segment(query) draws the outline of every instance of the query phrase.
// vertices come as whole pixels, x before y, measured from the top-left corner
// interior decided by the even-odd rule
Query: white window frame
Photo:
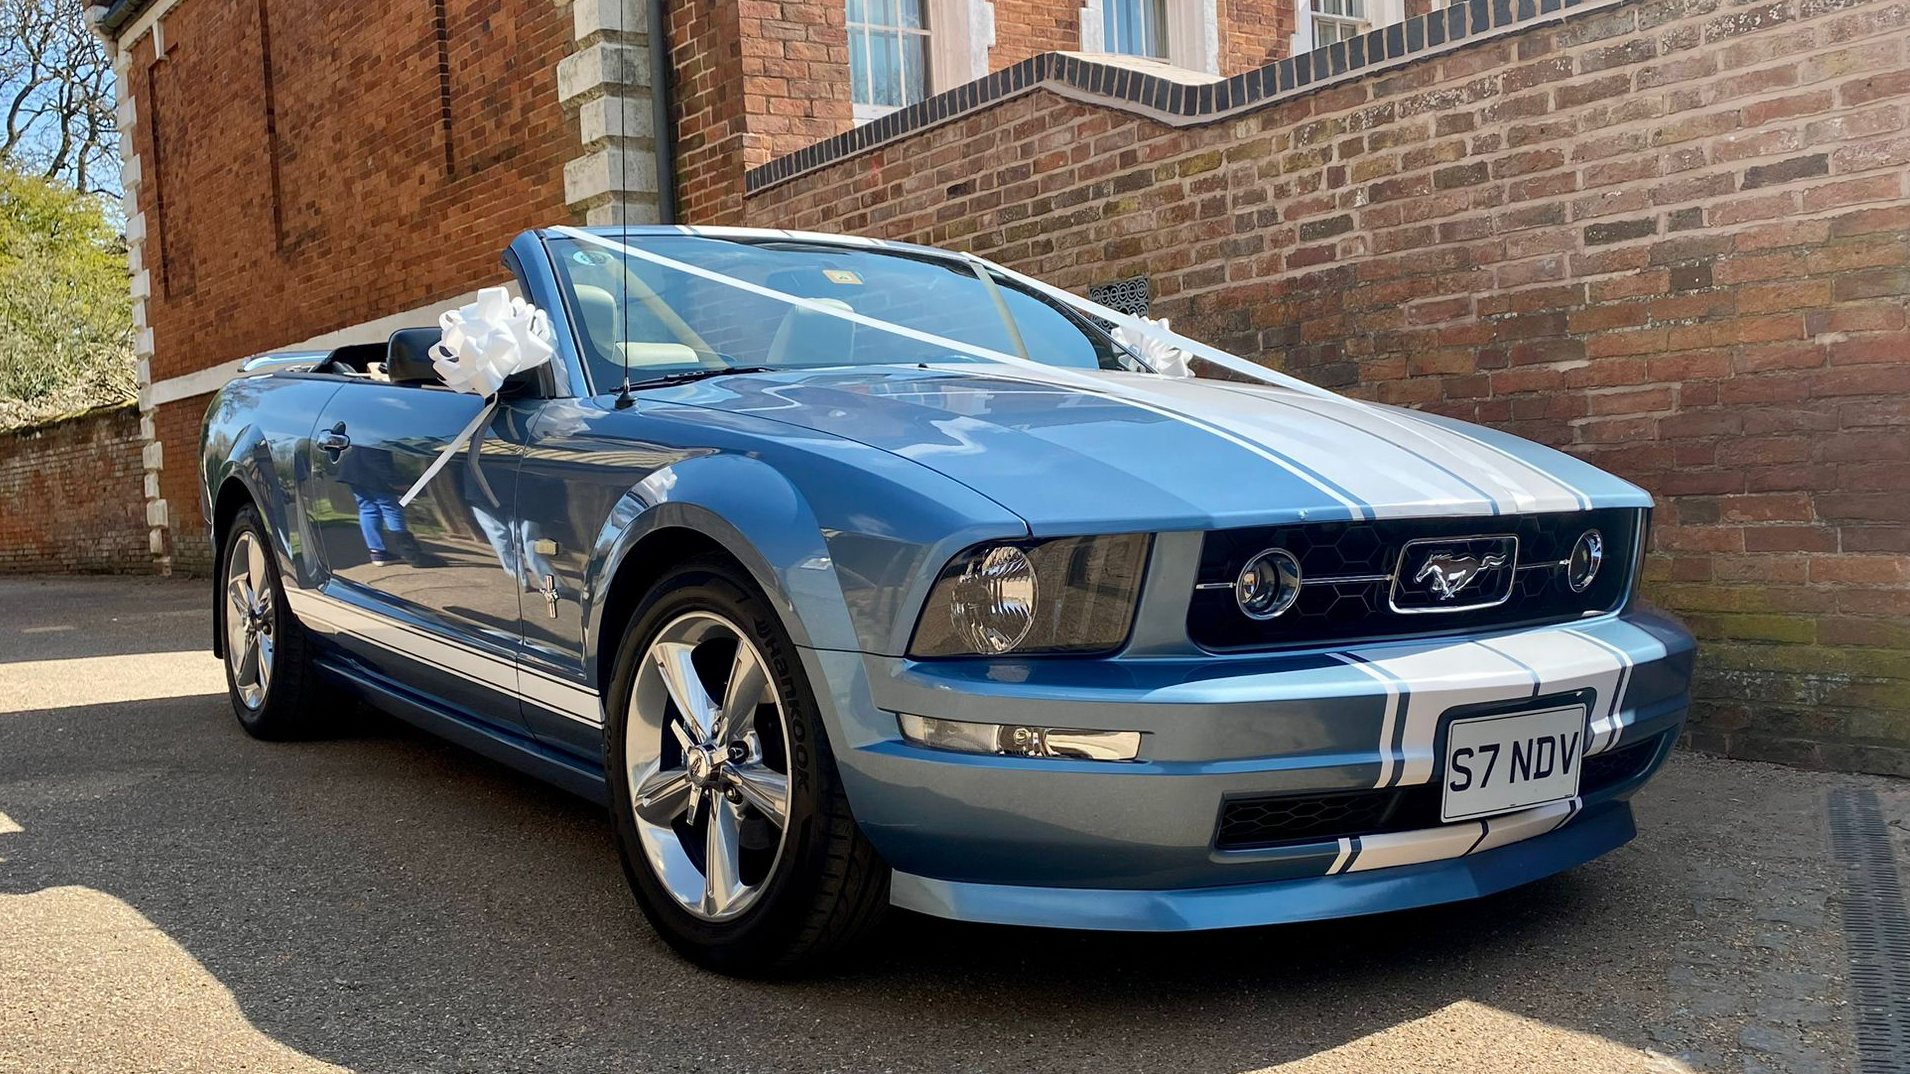
[[[1164,0],[1163,30],[1166,38],[1164,59],[1168,63],[1185,69],[1213,74],[1219,74],[1219,56],[1217,0]],[[1103,0],[1086,0],[1078,12],[1082,52],[1114,54],[1105,46],[1108,38],[1104,17]]]
[[[1315,30],[1316,14],[1322,23],[1350,24],[1363,23],[1365,32],[1404,21],[1404,0],[1352,0],[1363,4],[1365,19],[1359,20],[1340,15],[1319,13],[1314,10],[1315,0],[1294,0],[1296,7],[1296,30],[1291,39],[1290,54],[1298,55],[1312,51],[1327,44]]]
[[[924,0],[922,30],[904,30],[926,37],[925,55],[928,67],[926,86],[928,94],[933,95],[985,76],[989,72],[988,51],[995,43],[993,0]],[[853,104],[855,123],[862,124],[898,109],[894,106],[857,103]],[[874,24],[859,23],[853,25],[866,28]]]

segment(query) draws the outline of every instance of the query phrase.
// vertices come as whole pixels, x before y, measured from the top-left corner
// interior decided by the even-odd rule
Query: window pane
[[[911,28],[923,28],[922,0],[899,0],[899,25]]]
[[[870,75],[868,64],[868,52],[867,31],[859,29],[850,29],[849,34],[849,42],[852,78],[852,102],[866,104],[872,103]]]
[[[847,0],[847,22],[852,23],[862,23],[867,21],[864,0]]]
[[[868,22],[875,25],[890,26],[897,25],[896,0],[864,0],[867,6]]]
[[[926,44],[926,34],[904,34],[901,41],[903,53],[904,97],[900,103],[908,104],[925,99],[928,95]]]
[[[870,65],[872,96],[870,103],[887,106],[898,106],[902,105],[901,92],[900,52],[897,34],[871,32],[870,37],[871,54]]]
[[[1162,0],[1103,0],[1103,27],[1104,45],[1108,51],[1122,54],[1165,57],[1163,28],[1164,22],[1164,5]]]

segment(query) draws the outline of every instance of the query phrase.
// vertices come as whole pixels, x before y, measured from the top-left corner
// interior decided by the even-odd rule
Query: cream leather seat
[[[791,366],[823,366],[849,363],[853,347],[857,323],[799,306],[792,306],[785,315],[772,339],[767,352],[766,364],[779,368]],[[847,312],[856,312],[848,302],[832,298],[810,298],[812,303]]]
[[[614,346],[630,369],[697,366],[702,361],[697,351],[686,344],[636,341],[626,340],[616,297],[607,289],[590,285],[575,285],[574,291],[586,333],[596,342],[615,341]]]

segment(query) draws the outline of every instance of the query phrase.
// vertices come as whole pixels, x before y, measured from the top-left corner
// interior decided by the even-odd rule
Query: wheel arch
[[[806,648],[858,648],[856,636],[821,526],[800,490],[767,462],[739,455],[701,456],[658,470],[627,491],[618,501],[596,539],[590,560],[588,605],[585,611],[585,650],[590,673],[601,689],[607,689],[615,642],[648,588],[672,565],[692,555],[718,551],[737,563],[769,599],[796,645]]]
[[[210,498],[211,503],[209,540],[212,548],[211,577],[213,617],[212,628],[212,651],[219,657],[225,657],[225,615],[227,602],[224,596],[223,563],[225,544],[234,520],[239,512],[248,506],[258,509],[260,500],[241,472],[234,470],[227,473]]]

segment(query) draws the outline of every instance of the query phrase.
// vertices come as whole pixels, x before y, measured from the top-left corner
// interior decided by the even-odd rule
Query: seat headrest
[[[573,291],[585,333],[592,341],[602,347],[612,346],[621,339],[617,301],[609,290],[591,285],[579,284],[574,286]]]
[[[389,337],[385,371],[391,382],[401,384],[437,384],[443,382],[432,365],[430,349],[441,341],[442,333],[438,327],[402,328]]]

